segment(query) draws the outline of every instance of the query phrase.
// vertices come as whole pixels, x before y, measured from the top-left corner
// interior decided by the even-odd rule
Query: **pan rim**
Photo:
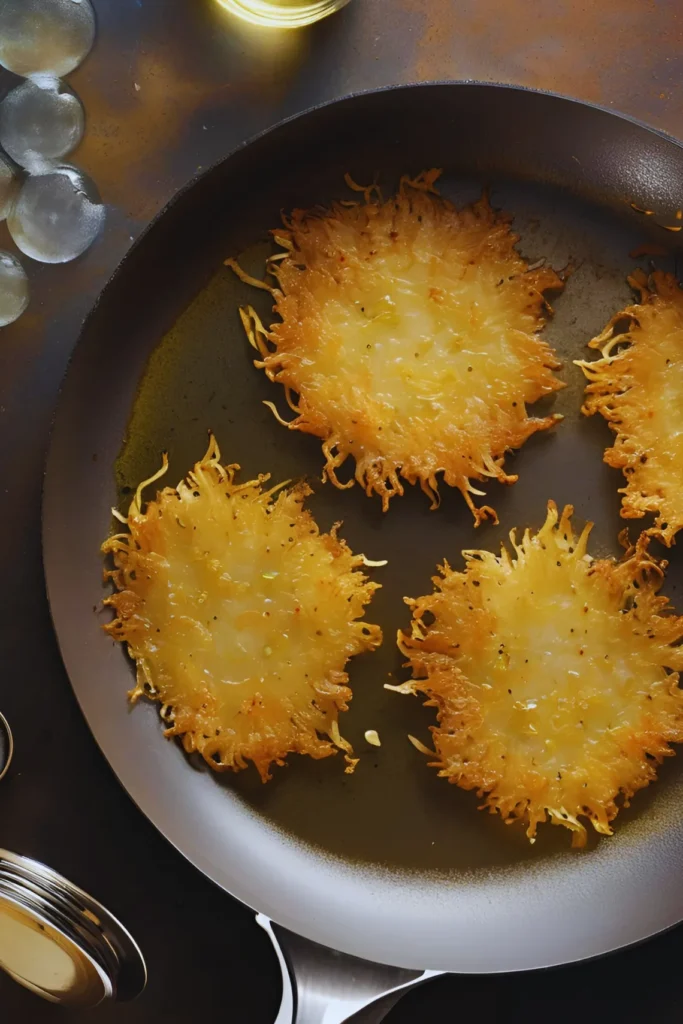
[[[72,681],[68,671],[59,627],[56,618],[46,554],[49,544],[46,508],[55,435],[57,431],[65,384],[88,323],[111,288],[115,288],[120,276],[125,273],[129,260],[159,222],[183,197],[216,169],[253,144],[294,122],[330,107],[372,95],[418,89],[427,90],[437,87],[463,86],[543,96],[579,107],[585,107],[629,123],[650,134],[657,136],[683,150],[682,142],[662,131],[635,118],[600,105],[552,92],[512,84],[471,80],[445,80],[392,85],[358,91],[310,107],[281,120],[259,132],[232,149],[223,157],[190,178],[163,206],[135,240],[119,262],[81,323],[59,391],[51,426],[43,477],[42,513],[42,531],[44,572],[51,617],[63,663],[73,691],[93,737],[118,780],[133,802],[180,854],[224,891],[248,905],[241,897],[236,897],[226,883],[217,876],[221,873],[205,856],[201,864],[172,837],[174,829],[158,824],[157,816],[143,810],[143,802],[133,794],[136,787],[129,787],[122,779],[122,774],[115,765],[118,757],[109,755],[90,723],[91,719],[81,694]],[[467,968],[470,973],[507,973],[522,969],[540,969],[592,959],[605,953],[627,948],[674,927],[678,921],[672,921],[620,944],[610,944],[600,951],[568,958],[551,958],[546,962],[529,964],[523,967],[482,965],[480,969]],[[315,941],[323,941],[314,928],[304,931],[290,920],[276,919],[278,923]],[[338,946],[345,952],[355,955],[366,955],[351,946]],[[398,966],[416,968],[415,961],[401,962],[391,960]],[[419,968],[433,966],[429,964],[418,964]]]
[[[512,83],[471,79],[437,79],[386,85],[356,91],[307,107],[303,110],[287,116],[254,133],[209,165],[194,173],[164,204],[135,238],[105,282],[92,305],[83,317],[60,384],[50,429],[50,436],[44,463],[44,478],[47,471],[54,425],[64,384],[68,375],[73,357],[81,339],[85,325],[97,308],[109,287],[113,284],[126,263],[156,225],[183,196],[224,163],[275,131],[319,111],[353,100],[374,95],[415,90],[429,90],[433,88],[462,86],[542,96],[561,101],[576,107],[587,108],[626,122],[655,135],[683,150],[683,141],[657,127],[621,111],[616,111],[596,102],[584,100],[551,90],[538,89]]]

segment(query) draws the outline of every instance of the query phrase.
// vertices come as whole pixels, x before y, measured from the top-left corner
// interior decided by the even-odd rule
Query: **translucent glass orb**
[[[22,314],[28,304],[29,298],[29,288],[27,275],[16,257],[7,252],[0,252],[0,327],[10,324]]]
[[[65,76],[80,64],[91,49],[95,34],[95,15],[89,0],[0,0],[0,63],[9,70],[25,77],[36,75]]]
[[[7,216],[17,188],[17,181],[15,176],[13,167],[0,155],[0,221],[4,220]]]
[[[8,155],[20,165],[30,170],[37,171],[46,169],[50,162],[62,158],[73,150],[80,142],[84,132],[84,112],[78,97],[66,86],[57,80],[25,81],[9,92],[0,105],[0,144]]]
[[[93,181],[79,169],[65,164],[42,174],[32,174],[26,179],[8,216],[7,222],[10,233],[19,250],[34,259],[47,263],[62,263],[76,258],[91,245],[104,223],[105,210]]]

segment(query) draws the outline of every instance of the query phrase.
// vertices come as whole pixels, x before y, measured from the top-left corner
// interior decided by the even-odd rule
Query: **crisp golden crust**
[[[587,818],[598,832],[610,835],[620,793],[626,801],[656,778],[656,765],[673,752],[668,744],[683,741],[683,695],[677,677],[683,663],[683,648],[675,646],[683,635],[683,618],[673,615],[666,598],[658,595],[666,562],[658,562],[647,552],[648,538],[643,534],[621,559],[592,559],[585,553],[590,524],[575,538],[571,523],[572,507],[566,506],[560,520],[555,503],[549,502],[546,523],[535,536],[526,531],[520,545],[511,532],[512,557],[504,546],[499,557],[487,551],[465,551],[466,570],[457,573],[444,564],[432,595],[408,601],[413,611],[412,635],[399,634],[399,647],[408,656],[414,679],[394,689],[428,695],[428,705],[437,708],[438,726],[432,729],[439,774],[466,790],[475,789],[491,812],[499,812],[507,822],[522,818],[533,840],[538,823],[547,819],[573,830],[573,846],[585,845]]]
[[[510,231],[510,216],[493,211],[486,196],[460,211],[436,194],[434,183],[440,172],[433,169],[414,180],[403,178],[397,195],[385,203],[374,186],[366,191],[363,203],[334,203],[330,209],[295,210],[275,236],[285,250],[270,261],[267,270],[276,279],[274,312],[280,317],[266,331],[251,306],[240,311],[249,339],[262,357],[254,364],[283,386],[295,418],[283,425],[321,437],[326,461],[324,474],[338,487],[343,487],[336,474],[350,456],[355,462],[355,480],[370,494],[380,495],[385,511],[392,496],[403,493],[403,480],[419,484],[437,507],[439,476],[462,492],[477,521],[496,513],[489,507],[476,508],[472,496],[483,494],[471,482],[492,478],[508,484],[517,480],[503,470],[506,451],[520,447],[532,433],[551,427],[560,416],[528,417],[525,406],[563,386],[552,371],[560,366],[551,348],[538,337],[548,308],[543,292],[563,287],[559,276],[549,267],[532,270],[514,248],[519,238]],[[255,284],[231,259],[228,263],[248,282]]]
[[[614,445],[606,450],[603,460],[611,466],[623,470],[627,483],[622,490],[622,517],[632,520],[654,512],[655,524],[648,532],[670,547],[683,524],[683,292],[673,275],[657,272],[648,279],[638,270],[628,281],[640,294],[640,300],[616,314],[602,332],[588,344],[602,352],[602,358],[591,362],[577,361],[589,382],[582,411],[588,416],[599,413],[606,419],[616,436]]]
[[[353,554],[335,530],[322,535],[310,513],[301,507],[309,487],[262,489],[267,476],[242,484],[235,483],[236,465],[222,467],[218,448],[213,437],[206,455],[176,488],[165,488],[142,510],[141,485],[125,520],[128,530],[107,539],[101,550],[113,557],[115,569],[106,573],[118,590],[105,601],[117,614],[105,631],[126,645],[137,666],[137,683],[130,695],[133,701],[143,694],[160,702],[167,736],[181,736],[186,752],[198,751],[214,770],[240,770],[252,760],[265,782],[272,762],[281,764],[290,751],[323,758],[342,748],[352,769],[351,748],[338,732],[338,712],[345,710],[352,695],[344,669],[349,657],[380,645],[381,630],[360,620],[376,588],[359,569],[366,559]]]

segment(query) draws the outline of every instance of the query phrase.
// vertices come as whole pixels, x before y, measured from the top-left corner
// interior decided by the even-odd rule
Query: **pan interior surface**
[[[673,237],[657,225],[673,222],[683,180],[683,157],[678,145],[624,119],[558,98],[499,87],[441,84],[369,94],[316,110],[261,137],[197,181],[165,212],[124,262],[87,322],[66,382],[55,427],[45,491],[45,565],[54,620],[71,681],[97,740],[133,799],[179,849],[224,888],[295,932],[358,956],[404,966],[462,971],[517,970],[580,959],[641,939],[683,919],[683,762],[674,758],[660,770],[660,780],[618,815],[615,836],[573,853],[566,830],[544,826],[533,848],[518,825],[506,828],[497,817],[477,811],[477,797],[446,784],[407,741],[409,731],[428,743],[433,714],[416,699],[388,692],[382,684],[404,678],[394,632],[410,620],[403,598],[429,592],[436,565],[446,558],[457,569],[462,548],[497,548],[512,527],[541,526],[548,498],[575,505],[577,521],[593,520],[592,554],[618,553],[620,475],[601,462],[610,435],[602,423],[579,416],[584,379],[571,360],[585,356],[585,344],[632,296],[625,277],[638,262],[628,254],[643,244],[669,247]],[[237,305],[252,302],[267,320],[270,305],[222,266],[224,257],[236,256],[259,277],[281,210],[347,197],[343,173],[359,181],[380,180],[387,195],[402,173],[443,166],[442,193],[461,205],[489,187],[493,205],[512,213],[523,256],[573,270],[544,335],[561,355],[566,386],[548,407],[566,417],[554,431],[535,436],[505,464],[520,480],[514,487],[487,486],[501,525],[476,528],[459,493],[442,486],[442,508],[432,513],[422,492],[409,486],[384,515],[379,500],[317,484],[309,505],[323,530],[339,519],[352,549],[389,563],[371,574],[382,586],[366,616],[384,628],[385,645],[349,666],[354,698],[341,728],[362,758],[353,776],[345,776],[341,756],[319,761],[293,756],[265,787],[252,769],[237,775],[215,775],[162,738],[156,707],[126,707],[132,665],[102,632],[100,544],[109,531],[111,505],[126,505],[136,484],[158,468],[161,450],[170,451],[169,483],[175,483],[204,452],[209,427],[220,441],[224,462],[240,462],[244,479],[269,471],[275,480],[319,477],[323,462],[318,439],[282,429],[262,402],[282,403],[279,391],[255,368],[237,316]],[[675,604],[683,585],[681,558],[671,549],[667,588]],[[370,747],[362,737],[367,728],[379,731],[381,748]],[[675,270],[675,251],[656,265]],[[648,219],[631,208],[656,210]]]

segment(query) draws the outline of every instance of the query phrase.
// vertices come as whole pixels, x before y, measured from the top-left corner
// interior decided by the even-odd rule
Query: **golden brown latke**
[[[334,203],[330,209],[295,210],[273,234],[284,250],[269,261],[267,270],[275,279],[273,311],[280,317],[267,331],[251,306],[240,311],[249,340],[261,357],[254,364],[282,386],[295,418],[283,425],[323,438],[324,474],[339,488],[353,485],[339,482],[337,472],[350,456],[355,460],[355,478],[368,494],[380,494],[385,511],[392,496],[404,493],[401,479],[419,484],[437,507],[439,476],[462,492],[477,521],[496,515],[488,505],[476,509],[472,495],[483,495],[471,482],[493,478],[511,484],[518,478],[503,471],[505,452],[521,446],[533,432],[550,428],[561,416],[529,417],[525,406],[563,386],[552,371],[560,365],[550,347],[538,337],[549,307],[542,293],[563,287],[559,276],[549,267],[532,270],[514,247],[519,238],[510,229],[510,216],[493,211],[486,196],[460,211],[437,194],[434,183],[441,171],[431,169],[413,180],[403,177],[397,195],[384,203],[376,185],[363,190],[364,202]],[[227,260],[244,281],[264,287]]]
[[[621,516],[628,519],[642,517],[649,512],[656,514],[654,526],[648,532],[670,547],[683,524],[683,292],[673,275],[657,272],[648,279],[641,270],[628,279],[631,286],[640,293],[640,300],[616,314],[602,332],[588,344],[602,352],[602,358],[592,362],[576,361],[589,381],[582,410],[587,417],[599,411],[616,435],[614,446],[605,450],[604,461],[611,466],[623,470],[627,483],[619,492],[623,495]]]
[[[142,489],[166,472],[167,458],[160,472],[140,485],[125,521],[129,531],[108,538],[101,550],[114,558],[115,570],[106,573],[118,590],[104,602],[115,610],[116,618],[104,628],[112,637],[126,644],[137,665],[137,682],[129,697],[134,701],[143,694],[159,702],[167,736],[181,736],[186,752],[198,751],[214,770],[239,770],[252,760],[265,782],[272,763],[282,764],[290,751],[322,758],[344,749],[352,770],[351,747],[338,733],[338,712],[345,710],[352,695],[344,668],[349,658],[381,644],[380,627],[359,621],[378,584],[369,582],[359,568],[367,560],[352,553],[335,528],[322,535],[310,513],[301,507],[310,490],[304,483],[283,491],[284,484],[263,491],[267,475],[240,485],[235,482],[238,465],[222,466],[218,447],[213,436],[205,456],[176,488],[165,488],[142,509]]]
[[[683,741],[683,692],[677,683],[683,662],[683,618],[672,614],[667,598],[658,595],[666,564],[647,554],[648,538],[643,534],[619,562],[611,558],[595,560],[585,553],[591,523],[575,538],[571,523],[572,507],[566,506],[558,523],[557,505],[549,501],[546,523],[535,536],[527,530],[520,545],[510,533],[514,556],[503,546],[500,557],[486,551],[465,551],[466,569],[456,573],[445,563],[431,595],[407,601],[413,610],[412,635],[399,634],[399,647],[408,656],[414,679],[394,689],[428,695],[427,705],[437,708],[438,725],[432,728],[439,774],[462,788],[476,790],[492,813],[498,811],[507,822],[522,818],[533,841],[538,823],[549,819],[573,831],[572,846],[583,846],[587,838],[583,817],[600,833],[611,834],[610,823],[618,813],[617,798],[622,793],[625,802],[656,778],[656,765],[673,752],[668,744]]]

